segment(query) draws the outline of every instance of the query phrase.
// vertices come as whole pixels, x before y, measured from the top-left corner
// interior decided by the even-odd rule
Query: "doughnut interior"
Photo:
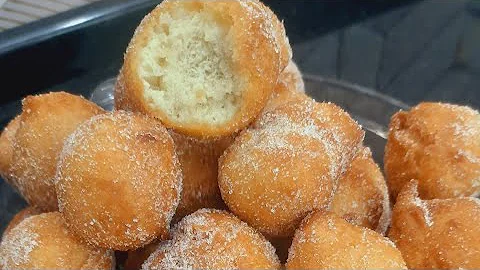
[[[240,107],[239,97],[242,93],[242,79],[233,69],[233,57],[231,31],[233,17],[223,16],[217,12],[211,12],[205,7],[197,3],[185,3],[168,13],[164,12],[157,19],[159,20],[154,29],[154,34],[140,53],[142,59],[139,74],[144,86],[144,97],[150,107],[159,108],[173,121],[188,125],[193,123],[198,124],[220,125],[230,120]]]

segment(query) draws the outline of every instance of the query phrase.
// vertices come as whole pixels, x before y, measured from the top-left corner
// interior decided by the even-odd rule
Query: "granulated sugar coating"
[[[183,187],[180,202],[174,217],[174,222],[178,221],[185,216],[203,208],[209,208],[222,209],[226,208],[221,197],[218,185],[218,159],[224,151],[234,140],[233,136],[216,139],[204,140],[200,140],[173,132],[172,130],[170,133],[175,143],[176,151],[183,174]]]
[[[56,212],[37,215],[25,219],[8,233],[3,239],[0,245],[0,269],[113,269],[114,263],[113,252],[92,246],[81,242],[70,234],[60,213]]]
[[[292,56],[291,49],[283,25],[270,9],[257,0],[244,0],[238,1],[226,0],[210,1],[187,0],[183,1],[164,1],[146,16],[136,30],[126,52],[124,62],[115,89],[115,108],[143,112],[159,119],[168,127],[173,128],[176,132],[199,138],[208,138],[232,135],[250,124],[261,111],[272,93],[280,73],[284,70]]]
[[[15,135],[12,160],[10,168],[12,184],[31,206],[35,206],[45,211],[53,211],[58,209],[57,200],[53,180],[59,155],[65,140],[75,129],[79,125],[93,116],[104,112],[100,107],[81,97],[63,92],[54,92],[35,96],[27,96],[23,101],[23,107],[20,124]]]
[[[10,167],[12,163],[14,142],[15,135],[19,127],[21,122],[20,115],[11,120],[2,132],[0,136],[0,176],[7,181],[10,185],[14,186],[17,181],[13,180],[11,174]]]
[[[363,139],[364,132],[349,115],[338,107],[329,103],[318,103],[306,97],[303,101],[288,103],[278,107],[274,110],[266,113],[250,128],[241,133],[220,159],[219,164],[219,186],[224,200],[232,212],[253,227],[271,237],[291,236],[296,228],[307,213],[315,209],[327,208],[331,202],[339,177],[350,163]]]
[[[292,59],[285,69],[279,76],[278,81],[271,96],[264,109],[262,114],[275,108],[283,104],[294,101],[300,101],[306,98],[304,86],[304,82],[301,74],[298,68]]]
[[[480,195],[480,113],[468,107],[441,103],[421,103],[407,112],[398,112],[392,118],[385,153],[385,172],[393,201],[403,186],[412,179],[418,180],[418,191],[421,199],[448,198]]]
[[[420,199],[417,190],[417,181],[412,181],[406,184],[398,196],[397,201],[393,209],[392,224],[388,235],[395,243],[402,253],[409,268],[416,269],[422,268],[437,269],[480,269],[480,200],[476,198],[459,198],[424,200]]]
[[[287,85],[291,85],[293,89],[295,89],[296,92],[305,93],[305,87],[301,72],[296,64],[293,60],[290,60],[289,64],[287,66],[282,72],[280,75],[279,79],[279,83],[281,83]]]
[[[162,243],[143,265],[143,269],[265,269],[278,269],[280,264],[273,247],[263,236],[231,214],[225,211],[206,209],[202,209],[181,220],[174,228],[172,240]]]
[[[407,269],[404,261],[400,252],[389,239],[369,229],[353,225],[347,222],[343,219],[332,214],[324,212],[313,212],[307,216],[295,234],[292,245],[290,248],[288,260],[286,266],[287,269]]]
[[[334,213],[342,217],[349,222],[353,224],[369,228],[381,234],[385,234],[391,219],[390,203],[387,185],[380,169],[373,159],[371,151],[367,146],[360,150],[343,176],[339,179],[339,184],[334,196],[330,210]]]
[[[147,244],[156,238],[166,236],[169,229],[169,225],[179,201],[182,181],[181,171],[174,149],[174,142],[165,128],[156,120],[137,114],[120,111],[97,116],[83,124],[69,137],[65,144],[59,161],[56,179],[56,187],[59,199],[59,208],[71,230],[78,236],[90,243],[102,247],[120,250],[132,250]]]
[[[3,237],[10,231],[25,219],[31,216],[37,215],[42,213],[43,212],[34,207],[28,206],[16,214],[10,221],[7,227],[4,231],[2,237]]]

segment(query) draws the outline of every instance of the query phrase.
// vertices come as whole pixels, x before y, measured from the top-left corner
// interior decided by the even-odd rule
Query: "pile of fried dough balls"
[[[407,111],[400,111],[392,117],[385,154],[385,180],[368,147],[363,145],[364,131],[345,111],[331,103],[317,102],[305,95],[301,74],[292,61],[291,49],[282,24],[270,9],[257,0],[225,1],[190,0],[186,1],[164,1],[143,19],[129,44],[115,89],[115,111],[108,112],[81,97],[63,92],[53,92],[24,98],[22,112],[7,125],[0,138],[0,174],[31,205],[15,216],[4,233],[0,247],[0,268],[61,269],[111,269],[119,265],[125,269],[218,268],[480,268],[480,200],[474,197],[480,193],[480,114],[469,107],[437,103],[423,103]]]

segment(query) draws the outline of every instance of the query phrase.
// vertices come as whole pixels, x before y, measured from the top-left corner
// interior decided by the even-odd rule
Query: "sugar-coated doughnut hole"
[[[371,151],[368,147],[363,147],[358,153],[345,173],[341,177],[330,208],[332,212],[342,217],[354,225],[364,226],[384,235],[391,221],[391,214],[388,190],[385,180],[380,169],[373,159]]]
[[[394,200],[404,185],[412,179],[418,180],[418,190],[420,197],[424,199],[461,197],[466,196],[476,196],[480,194],[480,113],[468,107],[441,103],[422,103],[407,111],[401,111],[395,114],[391,120],[384,159],[386,177],[390,189],[392,201]]]
[[[412,269],[476,269],[480,268],[480,245],[478,240],[480,236],[480,200],[476,198],[458,198],[422,200],[417,190],[418,181],[411,181],[404,186],[398,197],[392,212],[392,223],[389,232],[389,236],[395,243],[403,255],[408,267]]]
[[[400,252],[389,239],[369,229],[353,225],[347,222],[343,219],[333,214],[324,212],[313,212],[307,216],[295,234],[289,253],[288,260],[286,266],[287,269],[407,269],[404,261]]]
[[[86,244],[80,241],[69,232],[60,213],[56,212],[51,212],[32,216],[25,219],[12,229],[2,240],[0,247],[0,269],[112,269],[114,265],[113,252]]]
[[[104,112],[101,108],[79,96],[63,92],[53,92],[46,94],[26,97],[23,101],[23,105],[20,124],[15,134],[12,160],[10,165],[11,179],[14,186],[30,205],[37,207],[44,211],[53,211],[58,209],[57,197],[53,181],[55,174],[58,158],[65,140],[79,125],[93,116]]]
[[[280,264],[274,248],[263,236],[231,214],[224,211],[207,209],[201,209],[181,220],[176,226],[172,234],[173,239],[162,243],[143,265],[143,269],[184,269],[188,268],[201,269],[274,269],[279,268]]]
[[[142,115],[121,111],[114,112],[97,116],[83,124],[69,137],[63,149],[58,166],[56,184],[59,200],[59,208],[72,232],[86,241],[97,246],[119,250],[130,250],[139,248],[157,238],[168,235],[169,225],[179,202],[182,182],[181,170],[175,153],[173,140],[167,131],[158,121]]]
[[[301,101],[284,104],[264,114],[256,122],[254,126],[241,133],[220,159],[219,184],[222,196],[231,211],[252,226],[270,237],[285,237],[292,236],[294,231],[306,214],[315,209],[327,208],[330,204],[339,178],[350,163],[363,139],[363,132],[356,122],[345,112],[335,105],[328,103],[319,103],[307,98]]]

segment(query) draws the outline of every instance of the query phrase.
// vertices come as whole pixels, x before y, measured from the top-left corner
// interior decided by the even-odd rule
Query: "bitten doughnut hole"
[[[233,56],[231,34],[232,18],[215,12],[205,10],[202,3],[187,3],[168,13],[163,13],[159,16],[157,24],[153,29],[154,33],[151,38],[141,52],[142,62],[140,69],[140,76],[144,85],[144,96],[152,110],[156,108],[162,108],[167,117],[174,121],[184,124],[222,124],[230,120],[238,110],[240,105],[238,97],[241,96],[241,79],[233,70],[232,60]]]

